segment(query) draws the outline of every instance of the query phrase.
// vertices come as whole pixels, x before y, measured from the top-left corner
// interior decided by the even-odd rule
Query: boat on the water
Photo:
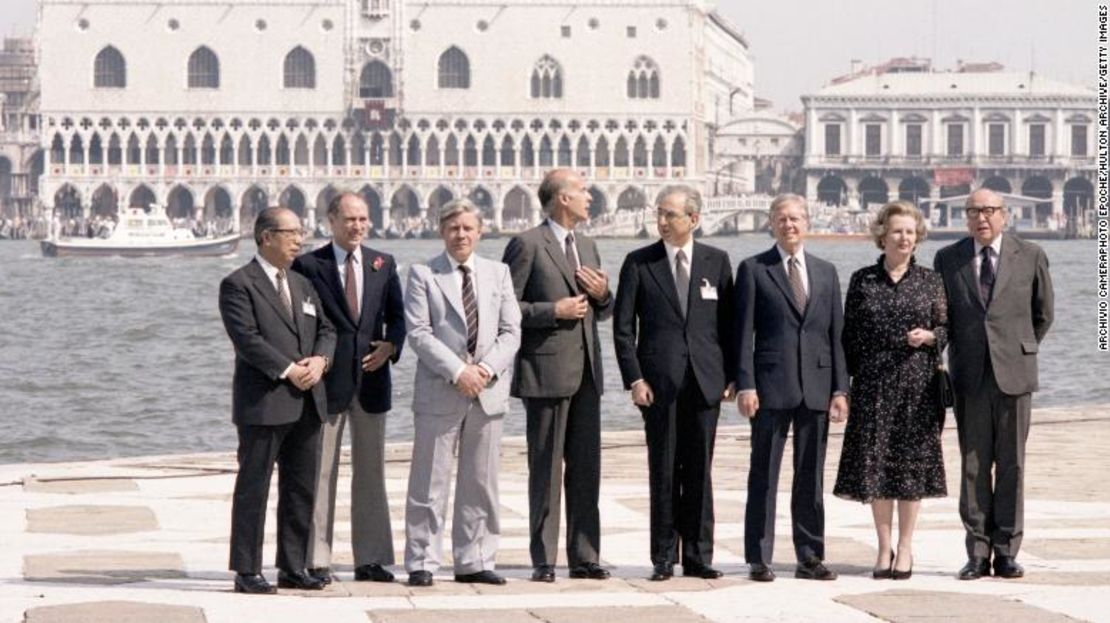
[[[40,242],[43,255],[50,257],[105,256],[142,257],[177,255],[202,256],[219,256],[234,253],[238,248],[240,237],[237,232],[215,237],[199,237],[187,228],[175,228],[162,211],[154,209],[147,213],[143,208],[132,207],[125,210],[115,227],[106,237],[62,237],[55,234]]]

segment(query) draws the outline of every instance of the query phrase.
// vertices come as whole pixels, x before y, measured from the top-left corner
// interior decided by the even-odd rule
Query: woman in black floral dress
[[[834,495],[871,504],[878,540],[878,556],[873,578],[908,579],[912,572],[912,538],[921,498],[946,496],[946,486],[936,408],[934,373],[946,342],[946,297],[940,276],[914,262],[913,251],[925,235],[924,220],[919,210],[909,202],[898,201],[885,205],[872,224],[872,236],[883,253],[878,262],[853,273],[846,297],[843,342],[851,379],[851,414],[846,428]],[[891,542],[894,506],[897,502],[899,532],[896,557]]]

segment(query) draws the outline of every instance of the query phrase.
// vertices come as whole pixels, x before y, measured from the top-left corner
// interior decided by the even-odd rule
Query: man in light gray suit
[[[959,571],[958,578],[969,581],[990,574],[992,553],[995,577],[1022,578],[1024,569],[1015,561],[1023,538],[1023,488],[1024,452],[1030,424],[1031,392],[1038,390],[1037,359],[1038,347],[1053,321],[1053,291],[1046,254],[1040,247],[1003,231],[1007,216],[1001,195],[987,189],[980,189],[968,196],[966,207],[967,226],[971,235],[936,252],[934,267],[943,278],[948,300],[949,339],[948,356],[955,394],[955,409],[962,460],[960,512],[966,533],[967,564]]]
[[[521,315],[507,266],[474,254],[482,229],[481,213],[473,203],[466,199],[450,202],[441,210],[439,229],[447,250],[424,265],[411,266],[404,298],[409,347],[418,355],[413,404],[415,434],[407,498],[405,564],[411,586],[430,586],[442,559],[442,534],[456,447],[458,458],[452,537],[455,581],[471,583],[504,584],[506,580],[494,572],[500,530],[498,485],[499,451],[503,416],[508,410],[514,356],[519,348]]]
[[[574,227],[589,218],[590,195],[584,180],[570,169],[555,169],[546,175],[537,193],[548,217],[545,222],[512,238],[504,250],[503,261],[509,265],[523,317],[523,338],[513,381],[513,395],[522,398],[526,410],[529,475],[530,545],[534,581],[553,582],[557,551],[561,494],[565,477],[567,527],[566,542],[570,578],[604,580],[610,573],[599,565],[600,525],[598,506],[600,475],[600,398],[604,383],[596,322],[612,315],[614,300],[593,239],[575,234]]]

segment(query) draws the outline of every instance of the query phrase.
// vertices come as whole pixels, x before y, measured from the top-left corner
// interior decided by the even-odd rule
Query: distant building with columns
[[[1095,178],[1095,95],[1092,89],[1056,81],[1034,73],[1008,72],[996,63],[963,64],[955,71],[934,71],[927,59],[898,59],[836,79],[813,94],[802,97],[806,118],[804,168],[809,201],[865,210],[897,197],[919,202],[936,226],[962,227],[962,206],[948,206],[943,199],[965,194],[984,185],[1012,197],[1018,227],[1073,230],[1089,225],[1093,202],[1093,182]]]
[[[405,229],[430,220],[447,200],[464,196],[474,199],[497,229],[518,229],[540,219],[535,190],[544,171],[555,166],[575,167],[589,181],[595,217],[649,205],[663,185],[681,180],[703,187],[712,165],[711,134],[724,117],[752,110],[754,74],[751,52],[737,29],[715,11],[711,0],[571,0],[484,2],[473,0],[240,0],[231,3],[208,0],[40,0],[38,39],[41,63],[41,146],[47,155],[41,193],[45,206],[63,217],[108,215],[127,205],[165,205],[171,218],[249,221],[262,206],[278,204],[295,209],[311,227],[339,187],[355,189],[368,199],[375,228]]]
[[[24,218],[30,215],[43,165],[38,128],[38,94],[34,42],[29,38],[5,38],[0,53],[0,218]]]

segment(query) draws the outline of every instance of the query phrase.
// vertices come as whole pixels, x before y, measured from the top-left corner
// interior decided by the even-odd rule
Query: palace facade
[[[555,166],[576,167],[589,182],[595,217],[648,205],[662,186],[677,180],[704,186],[712,166],[712,131],[753,109],[753,62],[746,41],[706,0],[552,0],[546,1],[402,0],[40,0],[41,144],[46,156],[40,194],[45,207],[63,217],[109,215],[128,205],[165,206],[171,218],[249,220],[264,206],[281,204],[298,212],[309,226],[320,220],[328,200],[341,188],[356,189],[368,199],[375,228],[402,230],[422,227],[448,199],[472,197],[497,229],[518,229],[540,218],[535,189],[544,171]]]

